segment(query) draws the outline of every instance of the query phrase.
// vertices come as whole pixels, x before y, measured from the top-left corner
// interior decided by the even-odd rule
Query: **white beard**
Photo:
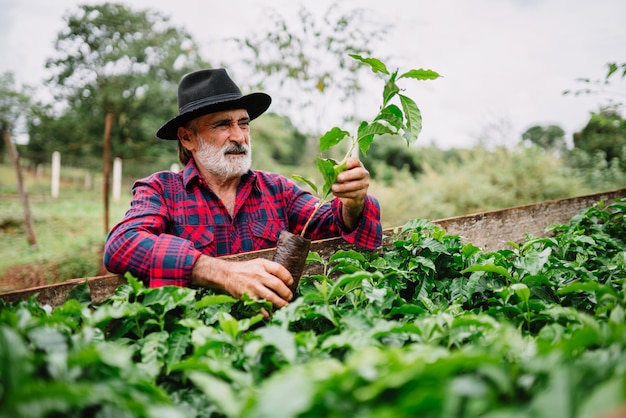
[[[203,166],[209,172],[214,175],[225,179],[229,179],[242,176],[251,168],[251,146],[246,144],[227,144],[221,147],[215,146],[208,143],[198,135],[199,143],[199,148],[196,153],[197,163]],[[230,153],[240,153],[234,154],[226,155]]]

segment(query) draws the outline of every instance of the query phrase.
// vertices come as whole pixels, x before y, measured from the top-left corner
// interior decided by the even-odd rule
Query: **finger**
[[[335,195],[339,197],[357,197],[366,194],[369,186],[369,182],[365,181],[351,181],[353,182],[341,183],[337,183],[332,186],[332,190]]]
[[[361,161],[356,157],[350,157],[345,160],[345,163],[348,170],[352,169],[356,167],[361,167],[363,166]]]
[[[275,277],[281,280],[284,284],[288,286],[293,286],[294,280],[291,274],[284,266],[279,263],[269,260],[263,259],[263,266],[266,272]]]
[[[338,174],[337,178],[337,182],[342,183],[354,181],[360,181],[369,179],[369,172],[365,168],[361,167],[357,167],[342,172]]]
[[[261,298],[269,302],[273,305],[278,308],[282,308],[288,304],[288,300],[279,295],[270,289],[266,288],[266,290],[261,292],[262,295]],[[291,295],[291,293],[287,287],[288,294]],[[291,296],[288,297],[291,299]]]
[[[267,295],[270,297],[272,296],[279,297],[286,302],[290,301],[293,297],[293,294],[289,287],[282,281],[274,277],[273,277],[264,283],[265,286],[272,295]],[[274,299],[271,299],[272,303],[274,303]]]
[[[270,315],[268,311],[264,308],[262,308],[261,307],[260,312],[266,321],[270,319]]]

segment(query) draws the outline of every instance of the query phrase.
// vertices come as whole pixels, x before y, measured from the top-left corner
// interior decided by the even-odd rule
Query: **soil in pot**
[[[280,234],[273,260],[284,266],[291,274],[294,280],[293,284],[290,288],[295,297],[297,288],[304,269],[311,244],[311,240],[284,230]]]

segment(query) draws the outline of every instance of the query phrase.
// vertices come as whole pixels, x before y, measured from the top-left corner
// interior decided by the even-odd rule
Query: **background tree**
[[[579,132],[574,133],[573,138],[575,148],[568,157],[569,163],[574,167],[585,171],[589,170],[591,165],[599,166],[598,157],[603,159],[606,163],[601,164],[606,177],[608,170],[624,171],[626,167],[626,121],[621,117],[620,110],[624,104],[621,100],[626,99],[626,63],[609,62],[605,65],[607,69],[604,76],[598,79],[580,78],[577,81],[586,85],[586,87],[574,91],[568,90],[563,93],[576,95],[587,94],[603,95],[608,104],[601,106],[599,112],[592,112],[589,120],[584,128]]]
[[[148,10],[134,11],[121,4],[106,3],[101,5],[82,5],[77,12],[66,17],[67,27],[59,33],[55,45],[58,56],[48,60],[46,65],[53,73],[50,82],[56,98],[65,108],[60,117],[47,120],[53,124],[53,130],[45,126],[33,135],[35,144],[48,140],[51,133],[55,132],[54,125],[69,126],[76,122],[70,132],[65,131],[65,137],[52,139],[57,144],[67,144],[66,151],[87,152],[100,152],[104,157],[103,165],[105,212],[105,231],[108,231],[108,169],[110,156],[148,158],[161,151],[162,147],[154,147],[154,129],[176,112],[176,99],[164,104],[162,97],[175,98],[176,85],[184,73],[206,65],[199,57],[197,46],[185,29],[169,25],[169,19],[157,12]],[[112,151],[107,148],[111,137]]]
[[[330,6],[322,16],[318,17],[302,6],[299,11],[296,19],[289,19],[276,12],[269,14],[269,30],[261,30],[242,39],[235,39],[243,55],[241,71],[247,73],[239,79],[247,80],[247,87],[255,89],[267,89],[274,92],[273,110],[280,114],[288,115],[301,130],[319,134],[321,130],[329,128],[334,124],[355,118],[356,103],[355,98],[363,89],[362,66],[356,61],[350,58],[349,53],[369,57],[376,42],[384,37],[387,29],[381,22],[375,22],[362,8],[343,12],[336,2]]]
[[[13,139],[13,134],[17,126],[25,117],[30,105],[30,93],[28,87],[24,87],[20,90],[15,84],[13,73],[5,73],[0,76],[0,133],[2,136],[2,145],[8,150],[15,167],[16,173],[18,192],[22,206],[24,215],[24,226],[25,234],[30,245],[34,247],[37,243],[34,228],[33,221],[25,185],[24,181],[24,177],[19,155]]]
[[[423,172],[422,166],[424,159],[421,148],[411,147],[407,147],[405,142],[400,138],[394,138],[390,137],[382,140],[368,150],[367,155],[361,156],[361,159],[369,171],[373,179],[389,181],[390,171],[387,169],[392,168],[396,170],[407,170],[411,175],[416,176]]]
[[[591,117],[588,123],[581,131],[574,134],[574,143],[575,147],[588,153],[592,154],[599,151],[603,153],[608,163],[614,159],[622,161],[624,157],[624,150],[626,146],[626,122],[616,110],[611,108],[606,108],[597,113],[592,113]]]
[[[522,141],[530,143],[535,145],[546,151],[555,151],[560,152],[564,151],[566,147],[564,130],[560,127],[556,125],[552,125],[544,126],[536,125],[527,129],[522,135]]]
[[[254,151],[254,164],[255,168],[272,170],[276,171],[278,165],[289,167],[297,166],[305,162],[312,161],[307,156],[307,136],[301,132],[296,128],[288,117],[275,114],[271,112],[263,115],[263,117],[253,122],[252,132],[252,136]]]

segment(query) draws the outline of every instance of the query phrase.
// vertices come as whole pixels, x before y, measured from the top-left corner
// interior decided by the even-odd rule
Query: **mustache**
[[[224,154],[242,154],[247,155],[249,151],[249,146],[245,144],[230,144],[226,146],[222,150]]]

